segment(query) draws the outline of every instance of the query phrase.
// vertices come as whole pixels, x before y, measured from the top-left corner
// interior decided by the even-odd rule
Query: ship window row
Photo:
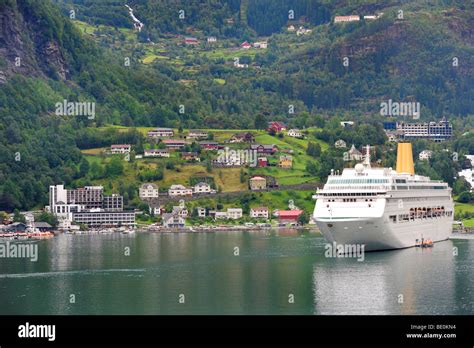
[[[325,189],[338,190],[351,190],[355,189],[374,190],[383,190],[387,189],[387,187],[383,185],[377,186],[356,186],[358,187],[352,186],[331,186],[333,185],[329,186],[330,187],[325,186]]]
[[[410,209],[410,214],[389,215],[389,220],[395,223],[400,221],[400,223],[418,220],[429,219],[447,216],[447,217],[451,217],[454,213],[451,211],[444,211],[444,207],[439,208],[414,208]]]
[[[330,197],[349,196],[376,196],[377,194],[378,193],[370,192],[359,192],[361,193],[354,192],[350,193],[346,192],[348,193],[323,193],[320,195]]]
[[[448,187],[444,185],[430,186],[423,186],[419,185],[411,186],[406,186],[398,185],[396,186],[392,186],[392,190],[422,190],[427,189],[431,190],[436,189],[445,189]]]
[[[387,179],[367,179],[363,178],[365,179],[330,179],[328,180],[328,184],[376,184],[387,183],[390,181]]]

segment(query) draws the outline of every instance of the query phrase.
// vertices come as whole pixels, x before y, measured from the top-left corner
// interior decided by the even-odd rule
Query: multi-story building
[[[64,203],[70,204],[74,204],[83,205],[86,209],[101,208],[103,200],[103,186],[84,186],[86,187],[69,190],[66,190],[67,194],[67,199]]]
[[[75,223],[87,225],[89,227],[119,226],[135,226],[135,211],[110,211],[96,210],[92,209],[92,210],[73,213],[73,219]]]
[[[268,220],[269,215],[269,211],[268,207],[255,207],[250,209],[250,217],[255,218],[267,218]]]
[[[72,222],[80,224],[84,224],[90,227],[113,226],[128,226],[135,225],[135,212],[131,211],[123,211],[123,197],[117,194],[103,197],[103,186],[88,186],[81,188],[69,190],[65,189],[63,185],[50,186],[49,195],[49,206],[46,207],[47,210],[57,216],[60,223],[60,228],[66,228],[70,227]]]
[[[401,134],[401,138],[406,140],[415,139],[425,139],[432,140],[436,142],[440,142],[448,139],[452,137],[453,130],[451,123],[444,118],[438,122],[416,123],[399,122],[396,126],[397,127],[397,131]]]
[[[123,196],[122,196],[118,194],[113,194],[110,196],[104,196],[102,208],[106,211],[123,211]]]
[[[139,191],[139,195],[140,199],[147,199],[158,198],[159,196],[159,189],[157,185],[152,183],[145,183],[140,186]]]

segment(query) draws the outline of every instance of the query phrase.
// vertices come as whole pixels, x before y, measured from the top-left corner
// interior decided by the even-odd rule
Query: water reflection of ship
[[[313,266],[313,273],[314,313],[319,314],[385,315],[390,314],[441,314],[451,313],[455,302],[454,292],[455,288],[454,259],[452,246],[451,242],[438,243],[435,249],[423,249],[413,248],[383,253],[366,253],[364,262],[359,262],[354,258],[344,258],[328,260],[334,262],[332,266],[327,264],[323,267]]]

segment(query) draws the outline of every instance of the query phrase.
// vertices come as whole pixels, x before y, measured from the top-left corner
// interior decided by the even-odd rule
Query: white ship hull
[[[352,218],[339,220],[323,219],[314,218],[321,232],[328,242],[347,245],[365,245],[365,251],[386,250],[413,247],[423,239],[427,240],[430,239],[434,242],[444,241],[448,239],[452,231],[452,218],[446,217],[441,217],[417,221],[412,221],[394,224],[389,222],[383,217],[376,218],[371,217],[367,218]]]

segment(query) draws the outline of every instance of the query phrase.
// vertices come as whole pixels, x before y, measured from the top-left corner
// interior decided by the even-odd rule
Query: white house
[[[292,25],[291,25],[287,27],[287,29],[290,33],[291,32],[295,31],[295,27]]]
[[[210,43],[212,43],[217,42],[217,38],[214,36],[210,36],[207,38],[207,42]]]
[[[220,219],[227,219],[228,217],[228,216],[227,212],[218,212],[216,211],[214,216],[215,220]]]
[[[196,208],[198,216],[199,217],[206,217],[206,209],[202,207],[198,207]]]
[[[140,186],[139,191],[139,195],[140,199],[144,199],[157,198],[159,197],[159,189],[157,185],[152,183],[145,183]]]
[[[227,217],[230,219],[237,219],[242,218],[243,214],[243,212],[242,208],[228,208],[227,211]]]
[[[303,136],[300,130],[298,129],[290,129],[289,131],[288,129],[287,135],[291,137],[300,138],[304,137]]]
[[[255,218],[264,218],[268,219],[269,215],[269,212],[268,207],[254,207],[256,208],[251,208],[250,213],[250,217]]]
[[[173,129],[169,128],[159,128],[152,130],[148,131],[148,137],[155,138],[166,137],[170,137],[174,136],[174,132]]]
[[[181,216],[170,213],[164,213],[162,219],[162,225],[167,228],[183,228],[185,224],[185,219]]]
[[[268,47],[268,42],[266,41],[260,41],[262,42],[257,42],[253,43],[253,46],[254,48],[265,49]]]
[[[189,213],[188,209],[184,207],[180,206],[173,206],[172,213],[173,214],[180,216],[184,218],[187,218]]]
[[[334,23],[349,22],[355,21],[359,21],[360,20],[360,16],[358,15],[351,15],[347,16],[335,16],[334,21]]]
[[[111,153],[114,154],[119,154],[130,153],[131,149],[131,145],[127,144],[113,144],[115,145],[111,145]]]
[[[216,191],[211,189],[211,187],[208,183],[204,182],[200,182],[194,186],[194,193],[215,193]]]
[[[170,157],[170,153],[165,149],[145,149],[144,152],[144,157]]]
[[[430,150],[424,150],[420,152],[419,156],[419,160],[429,160],[432,156],[433,152]]]
[[[346,148],[347,146],[346,142],[344,140],[340,139],[336,141],[334,145],[337,148]]]
[[[181,185],[171,185],[171,186],[168,191],[169,196],[173,197],[180,196],[192,196],[193,192],[194,191],[190,188],[186,188],[185,186]]]

